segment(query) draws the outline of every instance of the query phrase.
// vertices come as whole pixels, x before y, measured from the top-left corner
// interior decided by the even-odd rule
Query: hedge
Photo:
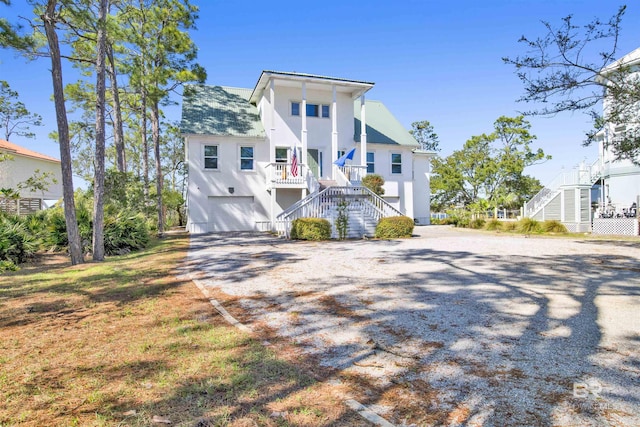
[[[328,220],[320,218],[300,218],[293,221],[290,234],[291,239],[300,240],[311,240],[315,241],[324,240],[329,240],[331,237],[331,225]]]
[[[405,238],[413,236],[414,222],[411,218],[404,216],[396,216],[394,217],[386,217],[381,219],[376,226],[375,235],[376,238],[388,239],[395,238]]]

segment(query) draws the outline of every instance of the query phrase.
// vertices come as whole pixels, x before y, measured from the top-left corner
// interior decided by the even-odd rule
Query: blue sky
[[[588,0],[416,1],[341,1],[327,0],[315,2],[283,1],[191,1],[200,7],[199,29],[191,34],[199,49],[199,61],[208,71],[207,83],[241,87],[253,87],[263,69],[302,72],[376,82],[368,98],[382,100],[408,130],[413,121],[430,120],[440,138],[443,156],[459,149],[470,136],[491,132],[493,123],[500,115],[512,116],[533,106],[515,102],[523,93],[523,88],[512,67],[504,64],[500,58],[525,53],[524,46],[516,41],[523,35],[532,37],[544,35],[543,20],[558,24],[563,16],[573,14],[576,23],[585,23],[596,17],[607,19],[617,11],[619,4],[611,1]],[[48,58],[28,62],[9,51],[0,50],[0,79],[7,80],[30,110],[43,115],[45,125],[36,129],[38,140],[16,138],[12,141],[59,158],[58,145],[48,139],[48,133],[56,128]],[[547,118],[538,117],[530,118],[533,134],[539,137],[535,145],[554,157],[550,162],[528,168],[526,172],[547,183],[564,169],[570,169],[584,159],[596,160],[596,147],[584,148],[581,143],[584,133],[590,126],[588,116],[577,113]],[[620,56],[637,48],[640,37],[640,3],[631,2],[623,19],[622,37],[619,42]],[[16,15],[29,16],[30,10],[25,1],[13,0],[11,8],[0,4],[0,12],[11,19]],[[180,109],[176,107],[166,111],[169,119],[179,120]],[[71,82],[74,71],[65,63],[65,82]]]

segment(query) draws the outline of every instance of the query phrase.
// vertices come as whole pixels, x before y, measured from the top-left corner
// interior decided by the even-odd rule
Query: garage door
[[[226,231],[249,231],[255,229],[255,207],[253,197],[229,196],[219,197],[209,197],[208,226],[209,231],[215,232]]]

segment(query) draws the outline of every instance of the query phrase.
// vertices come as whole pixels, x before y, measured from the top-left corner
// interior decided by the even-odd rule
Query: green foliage
[[[21,218],[14,216],[0,215],[0,260],[5,261],[9,261],[15,264],[19,264],[24,262],[35,253],[38,247],[38,243],[35,237],[31,234]]]
[[[114,215],[105,218],[104,238],[105,246],[105,253],[108,255],[119,255],[142,249],[148,245],[150,238],[146,220],[142,214],[134,214],[125,210]]]
[[[290,235],[293,240],[310,240],[314,241],[327,240],[331,239],[331,225],[328,220],[320,218],[300,218],[293,221]]]
[[[531,125],[521,116],[513,118],[503,116],[494,121],[494,131],[490,134],[474,135],[466,142],[461,150],[457,150],[445,158],[436,158],[432,159],[433,171],[431,186],[433,192],[432,209],[443,210],[453,206],[469,207],[482,201],[490,208],[515,204],[524,193],[529,194],[537,181],[523,175],[524,168],[549,159],[540,148],[535,151],[530,147],[536,137],[529,132]]]
[[[383,177],[377,174],[367,174],[362,180],[362,185],[370,190],[377,195],[380,196],[384,195],[385,191],[383,187],[385,181]]]
[[[29,131],[29,126],[40,126],[42,119],[38,114],[30,113],[24,104],[18,100],[19,96],[17,92],[12,90],[6,81],[0,79],[0,123],[2,127],[2,138],[9,141],[12,135],[21,136],[29,138],[34,138],[35,134]]]
[[[144,248],[148,244],[150,237],[146,218],[140,213],[116,203],[114,199],[110,199],[110,203],[105,205],[105,221],[104,231],[105,251],[106,255],[117,255]],[[65,216],[63,209],[59,206],[46,211],[46,232],[43,238],[44,248],[52,250],[64,250],[68,245]],[[93,229],[92,216],[92,193],[78,190],[75,197],[77,222],[82,244],[83,251],[88,253],[92,248]]]
[[[455,210],[451,210],[447,211],[448,216],[446,220],[448,224],[453,225],[457,227],[466,227],[469,223],[471,219],[471,215],[469,211],[461,209],[457,209]]]
[[[550,233],[567,233],[568,231],[564,224],[563,225],[560,221],[554,220],[547,220],[543,222],[541,227],[543,232]]]
[[[491,231],[501,230],[503,227],[503,223],[497,219],[493,219],[485,223],[484,229]]]
[[[412,237],[414,226],[414,222],[411,218],[404,216],[397,216],[393,217],[386,217],[381,219],[376,226],[375,235],[376,238],[386,239],[399,238],[407,238]]]
[[[522,218],[518,223],[517,230],[522,233],[529,234],[542,232],[542,228],[540,222],[534,219],[530,218]]]
[[[345,200],[339,200],[337,207],[338,214],[335,221],[335,225],[339,240],[344,240],[347,236],[349,218],[348,215],[348,202]]]
[[[412,128],[409,132],[416,140],[420,145],[420,149],[428,151],[440,151],[439,144],[439,136],[435,133],[434,128],[429,121],[425,120],[412,123]]]
[[[475,218],[477,219],[472,219],[469,223],[467,227],[473,229],[481,229],[485,227],[485,225],[486,221],[484,219],[480,218]]]
[[[8,260],[0,260],[0,274],[1,274],[7,271],[16,271],[19,269],[17,265],[12,261]]]

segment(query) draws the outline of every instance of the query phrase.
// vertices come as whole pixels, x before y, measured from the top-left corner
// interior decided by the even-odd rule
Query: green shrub
[[[380,196],[384,195],[385,191],[383,187],[385,181],[383,177],[379,175],[375,174],[367,174],[362,180],[362,185],[370,190],[377,195]]]
[[[484,228],[486,222],[484,219],[480,218],[477,218],[470,221],[469,222],[467,227],[473,229],[480,229]]]
[[[506,221],[502,223],[502,230],[504,231],[511,232],[515,232],[518,228],[518,223],[513,221]]]
[[[13,261],[5,260],[0,260],[0,274],[5,272],[8,271],[16,271],[19,269],[15,264]]]
[[[465,210],[459,209],[454,210],[448,210],[447,213],[449,215],[447,219],[449,224],[453,225],[456,227],[467,227],[471,220],[470,212]]]
[[[24,262],[35,253],[38,248],[38,241],[25,225],[23,221],[18,217],[0,216],[0,260],[9,261],[15,264],[19,264]]]
[[[293,221],[290,234],[291,239],[300,240],[313,240],[311,241],[328,240],[331,238],[331,225],[328,220],[320,218],[300,218]]]
[[[457,225],[457,218],[449,216],[448,217],[441,219],[440,222],[441,225]]]
[[[105,253],[108,255],[119,255],[145,248],[150,241],[149,231],[147,227],[146,220],[142,214],[135,214],[124,211],[115,215],[111,215],[105,218],[104,237]]]
[[[381,219],[376,226],[375,235],[376,238],[388,239],[395,238],[404,238],[413,236],[414,222],[411,218],[404,216],[395,216],[393,217],[386,217]]]
[[[484,228],[487,230],[492,231],[501,230],[502,228],[502,222],[496,219],[492,219],[485,224]]]
[[[542,223],[542,231],[550,233],[567,233],[568,231],[567,229],[560,221],[556,220],[547,220]]]
[[[542,230],[540,223],[536,220],[531,218],[522,218],[519,222],[517,228],[519,232],[527,234],[536,233],[540,233]]]

